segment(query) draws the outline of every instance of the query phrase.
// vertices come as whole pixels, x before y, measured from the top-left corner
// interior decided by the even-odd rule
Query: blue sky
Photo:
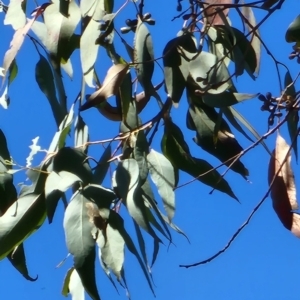
[[[210,189],[197,182],[176,190],[176,212],[174,221],[189,237],[191,244],[174,232],[173,236],[175,245],[161,247],[157,261],[153,268],[155,291],[158,300],[173,299],[228,299],[232,300],[239,299],[299,299],[299,280],[298,271],[300,267],[299,240],[283,227],[274,212],[269,197],[265,202],[250,223],[226,252],[209,264],[189,269],[179,268],[179,264],[193,263],[211,256],[226,244],[231,236],[244,221],[267,190],[267,167],[269,158],[267,153],[260,145],[241,159],[250,171],[250,184],[231,172],[226,176],[241,204],[218,192],[209,195]],[[44,148],[48,148],[56,128],[48,103],[35,82],[34,71],[38,56],[31,42],[26,40],[18,56],[19,75],[10,88],[11,104],[7,110],[0,108],[0,127],[6,135],[11,155],[20,164],[25,164],[32,138],[40,135],[40,145]],[[60,268],[55,267],[67,255],[62,224],[64,206],[60,205],[51,226],[47,223],[24,243],[30,276],[40,276],[36,282],[29,282],[22,278],[6,259],[1,261],[0,268],[1,279],[0,288],[3,299],[16,300],[63,299],[60,293],[66,271],[72,264],[71,258]],[[289,23],[297,16],[296,1],[287,1],[280,12],[275,13],[262,27],[260,33],[274,55],[279,60],[287,64],[293,76],[297,74],[299,68],[295,61],[289,61],[288,56],[291,51],[291,45],[285,42],[284,36]],[[180,29],[181,21],[170,22],[176,12],[176,0],[172,1],[146,1],[145,12],[150,11],[156,20],[157,26],[150,26],[156,56],[160,56],[166,43],[175,36]],[[270,57],[263,50],[260,74],[257,80],[253,81],[246,75],[237,79],[238,90],[245,93],[270,92],[277,96],[280,92],[275,67]],[[125,271],[130,293],[133,299],[154,299],[135,258],[126,250]],[[96,110],[91,109],[81,114],[89,127],[91,140],[98,140],[112,137],[118,133],[118,123],[112,125],[103,120]],[[261,135],[267,131],[267,114],[260,111],[261,102],[254,98],[236,107],[256,128]],[[102,299],[126,299],[125,292],[119,287],[120,297],[97,265],[97,282]],[[72,82],[65,76],[66,87],[69,97],[69,107],[78,93],[80,86],[80,76],[79,55],[78,50],[73,56],[74,78]],[[185,130],[185,139],[191,146],[191,150],[194,156],[206,159],[216,166],[218,161],[204,152],[192,142],[193,132]],[[0,57],[4,57],[13,33],[10,27],[1,25]],[[187,104],[183,97],[178,109],[172,109],[172,119],[184,129]],[[97,66],[101,79],[110,63],[101,49]],[[134,11],[129,6],[118,17],[119,27],[124,26],[126,18],[134,18]],[[150,119],[156,112],[155,104],[150,104],[151,109],[144,112],[142,116],[143,121]],[[160,139],[164,128],[161,127],[154,141],[153,148],[160,151]],[[102,151],[101,146],[93,146],[91,152],[97,159]],[[18,173],[14,180],[16,184],[25,181],[25,173]],[[235,132],[242,146],[248,147],[250,142]],[[299,177],[299,169],[293,157],[293,164],[297,185]],[[158,83],[162,78],[158,67],[153,82]],[[270,137],[266,142],[271,150],[274,146],[274,137]],[[180,184],[190,180],[190,176],[180,175]],[[151,239],[146,237],[149,252],[151,256],[152,244]],[[123,36],[128,42],[132,42],[133,34]],[[132,228],[131,221],[125,217],[130,233]],[[240,26],[233,14],[233,25]],[[115,7],[119,7],[123,2],[115,0]],[[104,185],[110,188],[110,181],[108,177]],[[289,142],[285,129],[281,132]],[[0,14],[0,24],[3,24],[3,14]],[[43,156],[36,156],[37,163]]]

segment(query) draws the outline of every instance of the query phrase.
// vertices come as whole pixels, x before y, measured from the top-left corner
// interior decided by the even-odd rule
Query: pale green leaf
[[[152,179],[158,189],[158,192],[161,197],[163,201],[164,207],[170,220],[174,217],[175,209],[175,194],[173,190],[175,185],[175,176],[174,169],[172,165],[168,159],[163,155],[159,153],[152,149],[147,156],[147,160],[150,173]]]

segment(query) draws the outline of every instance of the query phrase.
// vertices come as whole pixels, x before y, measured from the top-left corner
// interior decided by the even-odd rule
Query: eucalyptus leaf
[[[152,149],[147,156],[147,160],[151,177],[158,189],[158,192],[162,198],[164,205],[164,207],[170,220],[174,217],[175,209],[175,194],[173,190],[175,186],[175,176],[174,169],[172,165],[168,159],[163,155],[159,153]]]

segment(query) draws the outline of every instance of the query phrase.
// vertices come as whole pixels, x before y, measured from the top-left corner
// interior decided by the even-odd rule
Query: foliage
[[[4,132],[0,131],[0,166],[2,175],[0,189],[0,257],[9,259],[14,267],[28,280],[36,280],[28,275],[23,242],[42,225],[46,218],[52,223],[59,200],[65,203],[65,213],[63,223],[68,251],[73,257],[74,265],[67,273],[62,294],[71,294],[74,299],[84,299],[84,289],[92,299],[100,299],[96,283],[95,262],[97,249],[102,269],[114,285],[115,278],[128,293],[124,269],[125,249],[129,250],[137,259],[150,289],[154,292],[151,270],[163,241],[172,244],[171,230],[184,234],[172,221],[176,210],[175,190],[179,188],[179,176],[182,171],[193,177],[192,182],[196,180],[238,201],[230,182],[225,179],[227,171],[237,172],[245,181],[250,173],[242,161],[242,156],[259,144],[263,145],[270,155],[269,176],[270,189],[252,213],[254,213],[271,192],[274,208],[284,226],[300,237],[299,215],[291,211],[297,208],[294,179],[290,165],[291,149],[297,154],[299,92],[295,91],[295,83],[285,65],[286,73],[284,83],[277,71],[282,94],[278,96],[247,93],[236,88],[236,78],[243,75],[252,81],[259,75],[262,47],[269,51],[259,33],[260,26],[281,8],[284,1],[260,1],[246,4],[229,0],[207,1],[187,1],[183,4],[178,0],[177,9],[180,13],[174,18],[182,20],[182,26],[172,40],[167,42],[160,57],[155,56],[150,26],[159,26],[149,13],[143,13],[148,1],[125,1],[123,5],[116,8],[113,0],[52,1],[39,6],[30,14],[26,1],[11,1],[6,5],[0,1],[0,6],[5,16],[4,25],[11,25],[15,32],[3,59],[2,80],[3,93],[0,102],[4,109],[8,108],[10,85],[18,74],[17,55],[26,39],[33,43],[39,56],[34,72],[37,85],[48,100],[57,128],[48,150],[42,150],[35,137],[25,166],[18,166],[10,155]],[[101,117],[120,124],[120,133],[108,140],[89,141],[89,128],[94,125],[85,120],[83,111],[96,107]],[[261,137],[255,129],[235,108],[236,104],[256,97],[263,102],[261,109],[268,112],[268,132]],[[220,160],[221,165],[214,167],[202,158],[193,156],[183,133],[188,129],[195,133],[194,142],[203,150]],[[73,72],[81,74],[83,83],[74,102],[67,97],[62,73],[73,76]],[[300,20],[299,15],[286,30],[286,42],[295,42],[290,58],[300,57]],[[269,151],[263,140],[283,125],[287,125],[291,140],[291,147],[278,135],[274,152]],[[181,113],[186,117],[186,128],[180,128],[172,119],[172,110],[180,105],[187,98],[188,110]],[[125,20],[126,26],[118,28],[115,24],[125,6],[135,6],[137,18]],[[13,182],[13,173],[26,169],[31,185],[23,185],[18,192]],[[138,245],[134,243],[133,233],[127,231],[121,206],[125,207],[135,226]],[[151,264],[146,255],[143,231],[153,239],[154,247]],[[106,59],[111,62],[101,85],[96,61]],[[254,144],[244,150],[232,132],[232,127]],[[95,144],[106,145],[100,160],[90,157],[90,148]],[[159,124],[163,124],[161,150],[150,148],[159,131]],[[81,72],[77,67],[74,71],[72,61],[77,50],[80,54]],[[242,24],[231,24],[230,11],[236,11]],[[32,166],[35,155],[45,151],[45,158],[36,166]],[[152,78],[155,72],[163,74],[163,81],[155,85]],[[255,18],[255,10],[265,10],[265,15],[258,23]],[[150,99],[157,102],[158,108],[154,114],[149,108]],[[111,188],[103,187],[103,180],[111,175]],[[147,122],[141,120],[142,110],[148,111]],[[224,164],[228,170],[222,175],[217,169]],[[106,50],[107,58],[99,57],[99,49]],[[156,199],[153,187],[157,189],[161,201]],[[74,136],[74,146],[69,141],[69,135]],[[85,90],[93,88],[93,93],[89,96]],[[198,264],[210,261],[229,247],[211,258]],[[273,58],[277,68],[280,63]]]

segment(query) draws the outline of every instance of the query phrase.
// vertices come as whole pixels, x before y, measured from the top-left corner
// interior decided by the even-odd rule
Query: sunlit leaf
[[[175,176],[174,169],[172,165],[168,159],[163,155],[159,153],[152,149],[147,156],[147,160],[151,177],[158,189],[158,192],[162,198],[164,205],[164,207],[170,220],[174,217],[175,209],[175,194],[173,190],[175,183]]]
[[[90,295],[93,300],[99,300],[100,298],[97,289],[95,279],[95,271],[94,267],[95,259],[95,241],[92,235],[93,224],[89,220],[86,204],[89,203],[85,197],[79,193],[76,193],[71,200],[65,212],[64,219],[64,227],[68,251],[73,255],[74,261],[74,266],[80,277],[83,285],[88,294]]]
[[[71,273],[68,286],[69,290],[70,295],[71,293],[72,300],[83,300],[85,299],[84,292],[84,288],[81,281],[80,277],[76,269],[73,269],[72,273]]]
[[[10,100],[8,94],[8,84],[6,84],[3,92],[1,96],[0,97],[0,105],[5,109],[7,109],[10,102]]]
[[[44,221],[46,216],[45,201],[43,194],[29,194],[20,197],[15,204],[11,205],[6,212],[0,219],[0,260],[9,254],[15,247],[19,245],[29,236],[35,231],[39,228]]]
[[[32,145],[29,146],[30,150],[30,152],[27,158],[26,159],[26,167],[30,167],[32,163],[32,161],[34,157],[41,149],[41,148],[38,144],[39,137],[37,137],[32,140]]]
[[[72,173],[66,171],[62,171],[58,173],[54,172],[53,170],[48,176],[46,180],[45,186],[45,190],[46,206],[49,223],[51,223],[56,209],[57,204],[62,195],[77,182],[81,182],[81,179],[76,175]]]
[[[99,46],[96,42],[96,40],[99,36],[100,33],[98,21],[102,19],[104,15],[104,12],[98,4],[97,8],[93,14],[93,18],[91,18],[82,35],[80,41],[80,56],[82,69],[85,81],[89,87],[94,87],[93,81],[94,71],[94,65],[96,61],[98,54],[98,50]]]
[[[82,146],[80,149],[81,149],[84,151],[86,150],[87,146],[85,145],[88,141],[89,140],[88,127],[80,115],[76,118],[75,123],[75,141],[74,143],[75,147]]]
[[[10,1],[7,12],[4,19],[4,25],[12,25],[13,29],[16,30],[25,26],[26,22],[26,16],[23,9],[22,4],[23,1],[17,0],[10,0]]]

